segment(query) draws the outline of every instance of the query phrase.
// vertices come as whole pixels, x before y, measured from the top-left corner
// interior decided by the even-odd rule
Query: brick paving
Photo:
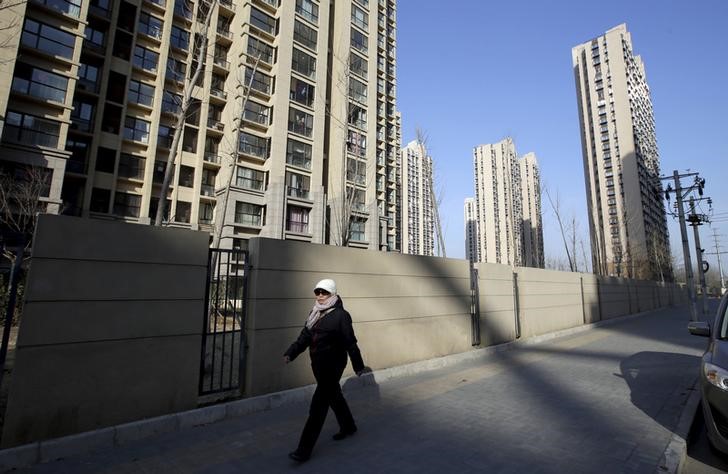
[[[39,465],[18,472],[47,473],[264,473],[268,472],[323,473],[436,473],[447,472],[470,473],[492,472],[503,473],[655,473],[698,373],[699,359],[707,339],[689,335],[686,328],[689,317],[686,308],[673,308],[654,312],[543,343],[525,346],[447,367],[346,391],[360,432],[344,441],[333,441],[330,436],[338,430],[331,413],[310,462],[298,465],[287,458],[287,453],[294,449],[307,412],[307,404],[292,405],[150,438],[119,447]]]

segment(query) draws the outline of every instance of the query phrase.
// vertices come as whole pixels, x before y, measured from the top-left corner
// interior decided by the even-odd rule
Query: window
[[[366,109],[354,104],[350,103],[349,102],[348,123],[362,129],[366,129],[367,123],[367,114]]]
[[[101,26],[97,26],[90,23],[85,26],[84,32],[84,36],[86,41],[87,41],[86,45],[99,50],[104,52],[105,46],[105,42],[106,32],[101,30]]]
[[[292,70],[312,79],[315,79],[316,65],[316,58],[296,48],[293,48]]]
[[[169,149],[171,148],[173,139],[173,131],[171,127],[159,124],[158,130],[157,147]]]
[[[141,46],[136,46],[134,51],[133,64],[138,67],[147,71],[153,72],[157,71],[158,60],[159,54]]]
[[[73,54],[75,42],[75,36],[50,26],[28,19],[26,19],[23,29],[21,40],[22,44],[39,50],[46,53],[64,58],[69,60],[73,58]]]
[[[121,153],[119,161],[118,174],[119,177],[143,180],[144,174],[145,160],[143,157],[137,156],[127,153]]]
[[[81,0],[36,0],[36,1],[56,10],[74,17],[79,19],[81,10]]]
[[[86,132],[92,132],[93,119],[95,108],[95,104],[76,99],[73,104],[73,108],[71,112],[71,128],[74,129]]]
[[[294,40],[307,47],[313,50],[317,49],[316,48],[317,40],[317,34],[316,30],[297,20],[295,20],[294,27]]]
[[[286,174],[286,179],[287,195],[290,196],[303,199],[310,199],[310,177],[300,174],[288,171]]]
[[[201,202],[199,210],[199,224],[212,224],[214,217],[214,209],[215,207],[213,203]]]
[[[71,172],[83,174],[87,173],[87,163],[91,139],[83,137],[67,138],[65,150],[73,153],[66,163],[66,172]]]
[[[114,202],[113,213],[120,216],[138,218],[139,216],[141,200],[141,196],[122,192],[116,192]]]
[[[171,35],[171,43],[173,47],[186,51],[189,47],[190,33],[176,26],[172,26]]]
[[[115,168],[116,160],[116,150],[110,148],[102,147],[98,147],[95,167],[96,171],[104,172],[109,173],[113,173]]]
[[[39,98],[64,103],[68,84],[68,79],[62,76],[18,62],[15,68],[15,75],[13,78],[11,87],[13,91]]]
[[[245,132],[241,132],[240,136],[239,149],[238,147],[239,152],[265,160],[269,157],[269,146],[267,138],[259,137]]]
[[[141,12],[139,19],[139,31],[144,34],[148,36],[152,37],[156,39],[161,39],[163,27],[163,21],[145,12]]]
[[[364,190],[354,188],[348,185],[346,193],[347,197],[347,201],[351,203],[351,210],[358,212],[366,212],[365,195],[366,194]]]
[[[311,169],[312,149],[311,145],[294,140],[289,138],[287,144],[287,149],[286,162],[291,165],[306,169]]]
[[[126,76],[111,70],[109,73],[109,78],[107,84],[107,88],[106,99],[115,102],[119,104],[123,104],[128,92],[126,85]]]
[[[6,141],[31,145],[57,148],[58,144],[60,128],[60,123],[27,114],[8,110],[5,123],[3,130],[3,139]]]
[[[356,101],[366,103],[367,99],[367,85],[353,78],[350,78],[349,85],[349,97]]]
[[[114,42],[112,50],[112,54],[117,57],[121,58],[128,61],[130,57],[131,53],[131,46],[133,42],[133,37],[132,35],[117,28],[114,38]]]
[[[150,107],[153,105],[154,93],[155,90],[153,86],[147,85],[135,80],[131,80],[129,83],[128,96],[128,101]]]
[[[247,53],[251,56],[255,58],[259,58],[263,61],[272,65],[275,61],[275,48],[263,42],[252,36],[248,36],[248,40]]]
[[[353,24],[365,30],[369,29],[368,28],[368,14],[360,8],[355,5],[352,5],[351,18]]]
[[[309,21],[316,24],[318,20],[318,11],[319,9],[317,4],[311,0],[296,0],[296,12]]]
[[[365,241],[365,237],[366,219],[361,218],[357,217],[351,217],[349,231],[350,229],[350,240],[354,241],[363,242]]]
[[[263,222],[263,207],[258,205],[242,202],[236,202],[235,213],[235,223],[246,225],[258,226],[262,226]]]
[[[181,111],[182,96],[178,94],[165,90],[163,94],[162,103],[162,111],[167,113],[176,114]]]
[[[346,179],[354,183],[364,185],[366,184],[366,162],[351,158],[347,158],[347,170]]]
[[[315,95],[315,88],[314,86],[292,76],[291,80],[290,95],[290,99],[298,103],[309,107],[313,106]]]
[[[191,203],[183,201],[177,201],[175,212],[175,221],[183,223],[189,223],[191,216]]]
[[[286,230],[288,231],[300,233],[308,233],[309,214],[310,210],[302,207],[289,205],[287,209],[287,217]]]
[[[355,29],[351,29],[351,41],[352,47],[365,54],[367,54],[368,50],[368,39],[366,35]]]
[[[194,168],[186,165],[181,165],[179,175],[179,185],[183,187],[188,187],[190,188],[194,186],[194,172],[195,172]]]
[[[109,211],[110,199],[111,193],[109,189],[94,188],[92,188],[90,203],[90,211],[95,212],[108,213]]]
[[[77,87],[86,90],[93,92],[96,92],[98,88],[98,80],[99,68],[95,66],[89,64],[81,63],[79,67],[79,78],[77,82]]]
[[[245,84],[251,84],[251,88],[260,92],[262,92],[268,95],[272,94],[272,85],[273,81],[271,77],[264,74],[257,70],[251,82],[251,78],[253,73],[253,69],[247,66],[245,76]]]
[[[264,125],[268,125],[270,122],[270,108],[260,104],[249,99],[246,103],[244,113],[244,119],[252,122]]]
[[[247,189],[259,191],[264,191],[264,173],[260,171],[238,165],[236,172],[236,186]]]
[[[361,77],[366,79],[368,72],[368,61],[357,54],[352,52],[350,55],[350,71],[355,74]]]
[[[174,58],[170,56],[167,61],[167,74],[166,78],[175,82],[184,83],[185,76],[186,70],[186,64],[182,61]]]
[[[250,24],[258,29],[271,35],[276,35],[277,31],[277,21],[272,17],[253,7],[251,9]]]
[[[149,140],[150,122],[131,116],[126,116],[124,130],[124,138],[130,140],[141,142],[146,144]]]
[[[313,116],[295,108],[291,107],[289,111],[288,130],[310,138],[312,136],[313,120]]]
[[[349,130],[347,140],[347,150],[348,152],[358,156],[363,157],[366,155],[366,135],[357,131]]]

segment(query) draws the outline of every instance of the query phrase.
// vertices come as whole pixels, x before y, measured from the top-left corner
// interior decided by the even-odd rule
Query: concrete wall
[[[24,312],[19,332],[15,366],[11,384],[2,441],[3,448],[196,407],[202,322],[206,274],[208,237],[206,233],[58,216],[42,215],[39,219],[27,283]]]
[[[307,353],[289,365],[282,364],[282,355],[301,330],[313,303],[313,286],[321,278],[334,278],[347,310],[351,313],[365,363],[372,368],[389,367],[470,350],[470,291],[468,261],[387,253],[260,238],[250,240],[252,270],[249,282],[248,331],[249,350],[246,368],[246,394],[255,395],[302,385],[313,382]]]

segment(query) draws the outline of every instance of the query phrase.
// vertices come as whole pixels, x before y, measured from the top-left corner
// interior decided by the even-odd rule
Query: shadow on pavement
[[[651,352],[647,351],[637,353],[620,362],[620,374],[613,374],[623,379],[629,385],[631,402],[638,408],[668,430],[673,431],[681,414],[682,413],[664,409],[664,398],[655,396],[655,392],[662,393],[669,395],[678,390],[679,394],[674,394],[684,401],[678,406],[683,407],[690,395],[691,382],[698,374],[700,362],[700,357],[679,353]],[[675,383],[675,377],[677,373],[684,374],[682,383]]]

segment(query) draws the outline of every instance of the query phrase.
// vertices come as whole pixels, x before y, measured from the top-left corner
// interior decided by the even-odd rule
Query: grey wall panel
[[[197,392],[183,389],[197,380],[199,369],[200,337],[195,336],[172,337],[56,345],[24,348],[18,355],[15,369],[18,374],[32,374],[32,376],[13,377],[13,386],[7,409],[3,435],[3,446],[7,447],[99,428],[133,420],[190,409],[196,406]]]

